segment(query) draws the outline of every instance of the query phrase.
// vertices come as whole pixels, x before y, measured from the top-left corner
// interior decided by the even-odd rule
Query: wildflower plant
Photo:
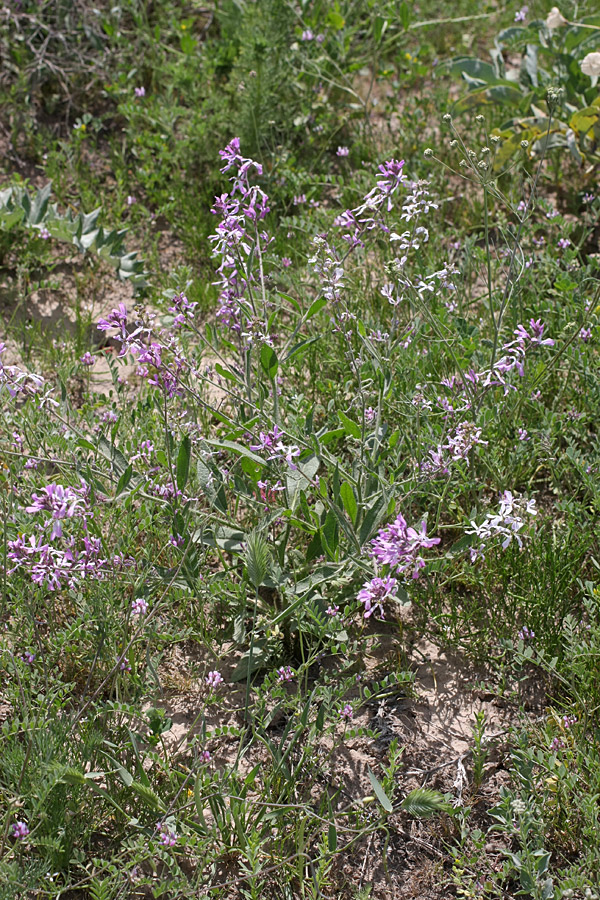
[[[130,61],[102,83],[102,96],[118,115],[124,144],[110,148],[122,213],[142,242],[153,278],[135,298],[109,291],[95,310],[79,305],[73,333],[41,337],[26,317],[5,323],[0,348],[2,569],[0,626],[2,663],[0,790],[6,810],[0,832],[0,875],[15,895],[37,890],[52,898],[79,889],[94,898],[160,892],[179,897],[347,895],[347,872],[359,850],[358,891],[381,869],[401,882],[389,846],[414,840],[407,816],[445,818],[425,833],[437,856],[452,854],[455,886],[467,896],[521,892],[541,899],[591,887],[600,867],[594,840],[598,771],[593,712],[597,705],[598,601],[596,584],[598,484],[596,353],[600,291],[594,253],[596,201],[583,168],[556,175],[553,139],[563,130],[563,102],[526,55],[528,77],[548,92],[545,140],[524,130],[517,146],[477,110],[465,129],[459,106],[434,129],[406,107],[403,128],[389,135],[377,113],[382,85],[392,76],[417,91],[424,73],[438,91],[446,30],[414,19],[410,4],[275,4],[223,4],[209,17],[180,20],[173,6],[161,22],[136,24],[146,55],[124,45],[129,17],[103,12],[103,40]],[[421,763],[407,723],[419,710],[423,646],[459,649],[470,680],[485,662],[483,697],[499,695],[512,717],[499,745],[486,712],[476,711],[470,755]],[[25,189],[4,197],[7,271],[32,310],[38,289],[33,258],[10,256],[24,222],[34,233],[36,253],[52,267],[52,242],[64,226],[69,241],[123,262],[122,232],[101,232],[96,217],[48,215]],[[582,64],[573,79],[594,78],[593,22],[537,21],[532,6],[502,11],[516,41],[541,34],[550,50],[570,39]],[[473,100],[489,94],[508,102],[519,89],[462,59],[450,66],[467,74]],[[186,262],[167,275],[158,263],[162,221],[180,222]],[[545,694],[539,717],[517,715],[531,677]],[[76,132],[78,173],[91,120],[80,119]],[[80,283],[99,299],[98,270],[90,265]],[[507,762],[502,788],[494,781],[496,753]],[[448,9],[447,32],[467,26]],[[22,30],[27,24],[16,7],[6,13]],[[357,748],[369,764],[354,766]]]

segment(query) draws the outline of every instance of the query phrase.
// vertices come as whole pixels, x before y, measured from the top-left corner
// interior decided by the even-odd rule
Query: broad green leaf
[[[260,355],[261,365],[264,372],[271,380],[275,378],[278,370],[278,359],[275,350],[267,344],[262,344]]]
[[[348,482],[344,482],[340,489],[340,495],[345,509],[352,523],[355,524],[358,506],[353,488]]]
[[[370,768],[368,770],[368,776],[376,796],[384,810],[391,812],[393,811],[393,807],[392,803],[385,792],[382,786]]]
[[[325,297],[321,296],[314,301],[309,308],[307,312],[305,317],[305,321],[307,321],[315,315],[327,304],[327,300]]]
[[[206,440],[205,443],[219,449],[226,449],[246,457],[262,467],[266,464],[264,460],[245,446],[229,440]]]
[[[361,439],[361,431],[360,426],[351,419],[342,411],[338,409],[338,416],[347,434],[357,439]]]
[[[182,439],[179,448],[176,465],[176,475],[177,487],[181,492],[185,488],[189,475],[192,443],[189,436],[185,435]]]

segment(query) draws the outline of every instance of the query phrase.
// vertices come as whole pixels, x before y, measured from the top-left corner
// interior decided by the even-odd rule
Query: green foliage
[[[20,226],[40,232],[41,236],[72,244],[82,253],[94,253],[114,267],[118,279],[128,281],[139,291],[147,285],[143,261],[138,261],[136,252],[125,252],[124,239],[128,229],[106,231],[97,222],[102,211],[101,207],[88,214],[79,213],[75,216],[70,209],[64,215],[59,212],[56,204],[50,205],[51,182],[41,188],[32,196],[23,186],[15,185],[0,192],[0,228],[9,231]]]

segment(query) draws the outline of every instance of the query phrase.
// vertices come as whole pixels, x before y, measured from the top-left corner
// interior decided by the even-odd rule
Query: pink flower
[[[140,86],[142,87],[135,87],[134,89],[134,93],[136,97],[141,98],[145,97],[146,92],[144,86]]]
[[[349,148],[345,146],[338,146],[336,153],[337,157],[347,157],[349,154]]]
[[[419,554],[420,550],[429,548],[440,543],[440,538],[428,538],[426,534],[426,524],[423,520],[418,531],[408,526],[403,516],[399,514],[394,522],[379,531],[378,535],[372,542],[372,547],[370,554],[382,565],[388,565],[400,572],[412,569],[412,578],[418,578],[420,569],[426,564]]]
[[[347,704],[339,711],[340,718],[347,723],[353,720],[353,710],[351,704]]]
[[[174,846],[178,838],[178,835],[176,831],[160,821],[157,825],[157,829],[159,832],[159,838],[164,847],[170,847]]]
[[[375,577],[370,581],[365,583],[363,587],[358,593],[357,598],[360,602],[364,604],[364,619],[368,618],[379,610],[380,617],[384,619],[384,612],[383,601],[390,597],[396,597],[397,593],[396,590],[397,580],[390,577],[385,578]]]
[[[18,821],[12,825],[12,830],[13,836],[19,840],[23,840],[29,835],[30,831],[26,823],[22,821]]]
[[[281,683],[290,681],[293,679],[294,675],[293,671],[290,666],[282,666],[277,671],[278,677],[277,681]]]
[[[132,615],[137,616],[142,616],[147,614],[148,610],[148,605],[147,601],[143,598],[137,598],[132,601],[131,608]]]
[[[222,675],[218,671],[214,670],[209,672],[206,678],[206,684],[211,687],[215,688],[224,681]]]

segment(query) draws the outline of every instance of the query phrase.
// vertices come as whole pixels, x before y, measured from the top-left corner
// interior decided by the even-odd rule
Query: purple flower
[[[327,607],[326,612],[326,614],[331,617],[333,618],[337,617],[339,613],[339,609],[340,609],[338,605],[331,605],[331,604]]]
[[[365,583],[357,595],[357,599],[364,604],[364,619],[368,618],[379,610],[380,617],[384,619],[384,612],[383,601],[389,598],[397,596],[397,579],[389,577],[384,578],[375,577],[370,581]]]
[[[519,440],[525,442],[529,440],[530,440],[530,438],[526,429],[522,427],[519,427],[518,432],[518,436]]]
[[[118,307],[112,309],[107,318],[98,319],[97,326],[98,330],[107,331],[115,327],[119,331],[122,338],[125,339],[127,336],[126,326],[128,313],[125,304],[121,302]]]
[[[294,675],[293,671],[290,666],[281,666],[277,671],[278,678],[278,682],[282,683],[291,681],[293,679]]]
[[[143,616],[147,614],[148,610],[148,605],[147,601],[143,598],[137,598],[132,601],[131,608],[132,615],[137,616]]]
[[[528,11],[528,6],[524,5],[520,10],[515,13],[514,20],[516,22],[520,22],[525,21]]]
[[[164,847],[170,847],[174,846],[178,838],[178,835],[176,831],[168,826],[164,823],[158,821],[157,825],[157,829],[159,832],[159,838]]]
[[[28,665],[32,665],[35,659],[35,654],[34,654],[29,651],[27,651],[23,654],[22,654],[20,658]]]
[[[353,720],[353,710],[351,704],[347,704],[339,711],[340,718],[347,723]]]
[[[428,538],[426,534],[426,522],[422,522],[419,531],[409,526],[403,516],[399,514],[393,523],[380,530],[378,536],[373,540],[370,555],[382,565],[389,565],[398,572],[403,572],[412,568],[412,578],[418,578],[420,569],[426,564],[420,555],[420,551],[431,547],[440,543],[440,538]]]
[[[595,198],[595,194],[591,193],[588,192],[583,195],[583,202],[588,205],[592,204]]]
[[[531,335],[521,323],[514,332],[518,343],[522,346],[527,342],[535,345],[546,346],[554,346],[554,340],[549,338],[543,338],[543,334],[545,329],[545,325],[540,319],[536,320],[531,318],[529,322],[529,327],[531,330]],[[508,348],[510,345],[506,345]]]
[[[312,41],[314,38],[314,34],[310,28],[308,28],[302,32],[301,39],[306,42]]]
[[[284,268],[289,268],[292,264],[292,260],[288,257],[283,257],[281,261],[282,264]]]
[[[349,154],[349,148],[345,146],[338,146],[336,153],[337,157],[347,157]]]
[[[40,230],[40,237],[45,240],[47,240],[51,237],[50,233],[46,227],[42,227]]]
[[[211,760],[211,756],[210,751],[205,749],[200,754],[200,760],[204,763],[209,763]]]
[[[26,823],[22,821],[18,821],[12,825],[12,830],[13,836],[20,840],[24,839],[29,835],[30,831]]]
[[[556,751],[565,748],[565,742],[558,736],[553,738],[550,747],[551,750]]]
[[[209,672],[206,678],[206,684],[211,687],[215,688],[224,681],[222,675],[218,671],[214,670]]]
[[[140,86],[142,87],[136,87],[134,88],[134,92],[136,97],[141,98],[145,97],[146,92],[144,86]]]
[[[131,206],[137,203],[137,201],[136,197],[132,195],[128,195],[126,199],[127,206]]]
[[[592,336],[591,328],[582,328],[579,333],[579,338],[584,342],[588,342]]]
[[[81,358],[80,356],[80,362],[85,366],[93,366],[95,362],[95,357],[87,350]]]
[[[567,238],[561,238],[557,243],[557,248],[562,250],[567,248],[571,245],[571,241]]]
[[[527,627],[528,626],[523,626],[518,633],[519,639],[523,641],[529,640],[533,640],[535,637],[535,632]]]
[[[40,494],[33,493],[31,505],[25,508],[27,512],[34,513],[45,511],[51,512],[51,518],[46,525],[53,521],[53,526],[50,541],[62,536],[62,529],[61,520],[84,514],[88,503],[85,498],[86,486],[78,492],[71,488],[52,483],[43,488]],[[84,513],[79,513],[82,508]]]

